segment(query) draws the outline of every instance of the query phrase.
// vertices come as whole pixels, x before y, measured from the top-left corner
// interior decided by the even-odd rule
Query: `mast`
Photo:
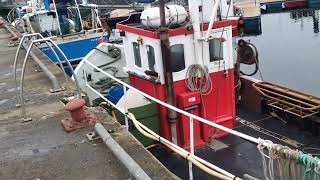
[[[170,54],[168,34],[168,29],[166,26],[165,8],[165,4],[164,0],[160,0],[159,3],[160,16],[161,24],[159,31],[160,31],[160,35],[161,47],[163,66],[165,83],[166,85],[166,89],[167,103],[171,105],[175,106],[174,88],[173,81],[172,70],[170,66]],[[170,125],[172,140],[173,144],[177,144],[177,137],[176,126],[177,114],[174,110],[168,109],[168,117]]]

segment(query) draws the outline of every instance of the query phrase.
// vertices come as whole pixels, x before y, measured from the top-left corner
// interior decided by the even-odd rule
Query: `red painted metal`
[[[203,96],[202,109],[201,113],[204,118],[216,123],[221,124],[228,124],[229,128],[233,128],[233,126],[235,119],[235,105],[234,82],[234,71],[235,70],[231,69],[226,72],[222,71],[210,74],[213,84],[212,94],[211,92],[208,96]],[[203,138],[206,140],[211,140],[209,139],[227,135],[227,133],[219,131],[214,128],[210,127],[204,124],[202,127]]]
[[[185,108],[193,106],[198,105],[201,103],[201,99],[200,94],[199,92],[185,92],[187,93],[182,93],[178,95],[178,106],[182,108]]]
[[[0,20],[0,27],[1,29],[4,25],[6,23],[2,20]]]
[[[213,87],[212,92],[208,95],[202,96],[199,109],[199,116],[217,123],[224,125],[229,128],[233,128],[235,119],[235,108],[234,85],[234,73],[233,69],[226,71],[221,71],[210,74],[213,83]],[[150,81],[140,77],[134,74],[129,73],[129,78],[130,84],[144,92],[159,99],[160,100],[166,102],[165,85],[161,84],[156,84]],[[167,116],[167,109],[164,107],[159,105],[160,119],[161,134],[165,139],[171,140],[170,128]],[[227,133],[215,130],[215,129],[201,123],[200,124],[201,139],[205,142],[215,137],[219,137],[227,135]],[[181,145],[187,144],[185,137],[188,137],[187,132],[185,129],[189,127],[187,124],[182,124],[182,125],[178,123],[177,128],[178,144]],[[177,99],[180,95],[186,93],[190,93],[190,91],[186,85],[185,80],[182,80],[174,82],[174,91]],[[180,122],[184,121],[188,122],[188,120],[180,116],[181,119],[177,121]],[[196,111],[191,113],[197,113]],[[197,125],[194,126],[197,128]]]
[[[11,42],[12,41],[16,41],[19,40],[19,37],[15,36],[14,36],[10,37]]]
[[[178,95],[178,107],[187,111],[192,114],[199,116],[200,112],[199,113],[199,108],[201,101],[200,93],[198,92],[185,92],[187,93],[182,93]],[[189,117],[182,115],[180,115],[180,122],[179,120],[177,125],[179,128],[179,132],[180,132],[178,137],[179,143],[183,148],[188,149],[190,148],[190,126]],[[194,123],[194,143],[195,147],[200,147],[204,146],[205,142],[202,138],[201,135],[201,129],[200,122],[199,122],[195,120]],[[189,107],[193,107],[193,108],[188,110]]]
[[[138,27],[135,27],[128,25],[118,23],[116,26],[117,29],[135,34],[151,38],[156,39],[160,39],[160,33],[154,31],[142,29]],[[181,35],[186,35],[191,34],[194,32],[192,27],[179,27],[181,28],[169,29],[168,31],[169,37]],[[238,20],[220,20],[222,21],[218,21],[213,24],[213,29],[220,28],[224,27],[231,26],[234,28],[232,29],[237,29],[239,23]],[[204,23],[201,27],[204,31],[208,29],[208,23]]]
[[[284,4],[283,2],[284,8],[288,9],[299,8],[307,7],[307,1],[305,0],[293,0],[289,1],[285,1]]]
[[[85,119],[86,119],[86,114],[84,108],[84,106],[86,103],[84,99],[75,99],[66,104],[64,108],[65,110],[70,112],[72,119],[74,119],[76,121],[80,122]]]
[[[67,111],[69,111],[71,115],[71,118],[65,118],[65,119],[61,121],[64,128],[67,132],[69,132],[82,128],[92,126],[95,124],[97,119],[94,114],[85,111],[84,106],[86,103],[84,99],[74,99],[65,105],[64,109]]]

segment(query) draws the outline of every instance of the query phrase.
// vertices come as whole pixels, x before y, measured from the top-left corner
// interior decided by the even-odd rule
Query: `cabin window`
[[[148,62],[149,70],[154,71],[155,71],[155,55],[154,48],[152,46],[148,45],[146,46],[147,50]]]
[[[209,48],[210,62],[219,61],[219,60],[223,60],[223,42],[219,39],[210,39],[209,42]]]
[[[185,62],[184,49],[184,45],[182,44],[178,44],[170,46],[170,56],[169,67],[172,72],[178,72],[184,69],[185,69]]]
[[[134,57],[135,61],[135,65],[139,67],[142,67],[142,63],[141,59],[140,48],[139,44],[135,42],[133,42],[132,45],[133,45]]]

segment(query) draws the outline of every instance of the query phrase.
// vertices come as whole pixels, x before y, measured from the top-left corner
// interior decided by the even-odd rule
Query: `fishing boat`
[[[242,40],[236,45],[234,41],[238,33],[239,18],[235,18],[233,13],[218,15],[215,10],[219,7],[229,7],[222,1],[217,1],[209,6],[207,10],[214,10],[211,14],[204,9],[199,12],[198,6],[189,6],[189,11],[178,5],[169,5],[157,7],[148,7],[141,13],[132,14],[128,19],[117,24],[117,28],[121,33],[123,44],[119,45],[108,43],[103,43],[85,57],[74,72],[79,79],[81,89],[86,93],[92,105],[99,105],[104,104],[109,111],[113,112],[115,118],[124,125],[144,146],[149,146],[159,141],[165,148],[158,148],[151,150],[155,156],[171,170],[183,178],[212,178],[211,174],[218,179],[241,179],[244,173],[244,179],[252,179],[264,177],[280,177],[286,179],[287,175],[302,177],[298,172],[291,172],[280,164],[278,168],[289,174],[269,174],[259,170],[263,167],[271,171],[273,167],[252,163],[261,154],[264,163],[266,155],[263,149],[269,146],[264,140],[250,137],[264,136],[283,145],[274,145],[280,148],[291,149],[287,146],[297,148],[302,146],[299,142],[270,131],[255,124],[256,119],[274,118],[283,113],[293,118],[309,119],[319,113],[319,99],[281,86],[260,81],[250,77],[259,71],[257,48],[252,44]],[[256,65],[256,70],[252,73],[240,77],[239,64]],[[113,57],[107,52],[112,52],[115,45],[121,52],[121,62],[116,60],[120,57]],[[208,162],[207,159],[218,164],[226,170],[224,170]],[[168,149],[184,157],[178,158],[171,154]],[[254,116],[246,113],[246,109],[256,112]],[[184,158],[189,161],[189,170],[186,169]],[[274,116],[265,115],[264,111],[272,111]],[[122,76],[116,77],[114,67]],[[233,149],[224,153],[224,148]],[[272,157],[283,160],[287,157]],[[242,132],[233,131],[235,127]],[[234,151],[238,152],[240,156],[234,155]],[[212,2],[204,2],[207,6]],[[197,169],[192,168],[196,163]],[[287,150],[293,153],[296,150]],[[245,133],[251,134],[249,138]],[[241,138],[248,140],[243,142]],[[207,176],[201,170],[206,171]],[[257,149],[255,143],[259,144]]]
[[[90,52],[93,48],[97,46],[99,41],[107,41],[108,35],[101,29],[101,23],[97,16],[96,11],[93,11],[93,18],[91,23],[91,27],[85,26],[88,22],[83,21],[79,8],[79,6],[76,0],[65,0],[53,1],[46,0],[42,1],[28,1],[26,5],[17,7],[11,10],[8,16],[9,23],[12,23],[14,27],[24,34],[39,33],[44,37],[49,37],[53,39],[62,51],[63,51],[70,62],[77,62]],[[43,43],[36,46],[55,63],[58,64],[59,60],[45,43]],[[58,57],[64,61],[62,54],[58,54]]]
[[[285,9],[291,9],[306,8],[307,6],[307,1],[303,0],[299,0],[295,1],[285,1],[283,4],[283,5]]]
[[[85,135],[92,140],[100,138],[125,165],[130,174],[137,179],[151,179],[126,156],[120,153],[121,149],[113,150],[115,144],[109,133],[125,142],[129,139],[120,136],[129,131],[146,147],[171,171],[183,179],[224,179],[228,180],[239,179],[319,179],[320,160],[311,151],[319,148],[317,144],[309,149],[303,148],[318,138],[297,134],[302,132],[291,127],[282,125],[293,121],[318,127],[319,120],[320,98],[296,91],[271,83],[258,80],[252,77],[259,69],[258,48],[248,41],[235,39],[238,33],[239,18],[234,16],[230,10],[234,2],[202,0],[203,2],[189,0],[189,10],[180,5],[166,4],[160,0],[159,7],[148,4],[143,12],[131,14],[126,20],[116,24],[122,43],[102,42],[83,58],[75,70],[73,78],[82,91],[77,93],[70,102],[66,101],[64,108],[70,112],[72,117],[60,121],[67,132],[86,127],[82,123],[95,124],[95,130]],[[105,124],[110,125],[107,131],[101,123],[96,122],[92,115],[101,111],[101,107],[113,116]],[[61,168],[57,166],[56,152],[63,152],[65,144],[59,145],[60,139],[55,136],[60,133],[49,132],[58,146],[50,149],[54,157],[53,163],[59,174]],[[76,158],[84,158],[84,152],[76,151],[74,147],[87,146],[97,146],[98,142],[94,140],[91,144],[80,140],[71,146],[72,153],[80,155]],[[241,73],[240,64],[252,65],[256,68],[253,73]],[[38,161],[34,160],[40,151],[32,150],[31,164]],[[130,144],[128,150],[141,151],[140,147]],[[98,106],[85,109],[83,95],[88,102],[88,106]],[[21,83],[21,102],[25,100],[23,96],[23,77]],[[112,123],[115,119],[124,126],[120,127]],[[151,168],[154,164],[148,159],[146,164]],[[88,159],[82,160],[79,166],[83,166]],[[9,133],[5,131],[1,135],[7,138]],[[145,154],[135,154],[144,160]],[[108,164],[108,168],[117,163],[113,161]],[[99,152],[90,153],[90,158],[95,158],[94,154]],[[23,64],[27,63],[28,51]],[[75,134],[70,134],[69,139],[74,138]],[[156,174],[163,172],[162,170],[151,173]],[[7,150],[9,142],[4,143]],[[23,66],[22,75],[27,67]],[[69,125],[73,121],[77,126]],[[83,122],[89,118],[91,122]],[[99,174],[94,171],[92,176]],[[98,115],[105,117],[106,113]],[[41,117],[41,122],[47,119]],[[62,162],[61,167],[67,167]],[[115,178],[122,177],[120,173]],[[82,173],[76,168],[77,173]],[[121,128],[125,131],[117,131]]]

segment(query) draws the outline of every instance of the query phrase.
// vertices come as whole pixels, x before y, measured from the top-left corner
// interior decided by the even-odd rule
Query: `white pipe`
[[[215,4],[213,8],[212,14],[210,20],[210,22],[208,27],[207,34],[205,40],[208,40],[210,37],[211,32],[213,25],[213,24],[215,21],[216,15],[217,17],[218,8],[220,5],[221,0],[216,0]]]
[[[188,0],[188,4],[192,5],[193,6],[189,6],[189,12],[191,17],[192,25],[194,32],[194,45],[196,62],[197,64],[201,64],[203,61],[203,56],[202,51],[203,53],[202,46],[199,44],[204,42],[200,41],[202,39],[202,35],[200,27],[200,18],[198,6],[198,2],[193,0]]]
[[[197,156],[190,154],[188,155],[194,158],[194,159],[207,166],[223,174],[224,174],[229,177],[234,178],[237,180],[241,180],[241,179],[230,173],[212,164]],[[184,153],[189,153],[189,152],[173,143],[162,137],[159,137],[160,141],[160,142],[164,143],[168,146],[170,146]],[[137,122],[142,128],[146,130],[146,131],[154,136],[159,136],[156,133],[149,129],[145,126],[139,122]]]
[[[171,109],[184,115],[192,118],[206,124],[224,131],[229,133],[240,137],[249,141],[253,142],[257,144],[261,141],[260,140],[256,138],[242,133],[225,127],[221,125],[215,123],[200,117],[190,113],[182,110],[174,106],[168,104],[149,95],[127,84],[116,78],[104,71],[100,68],[96,66],[87,60],[84,59],[84,61],[99,71],[115,81],[123,85],[142,95],[151,100],[163,106]]]
[[[235,177],[234,175],[212,164],[199,157],[198,157],[193,154],[189,154],[197,161],[198,161],[206,166],[219,172],[226,175],[227,176],[233,178]],[[126,114],[126,111],[123,109],[117,106],[94,89],[86,82],[86,87],[87,87],[94,92],[103,99],[116,109],[123,114]],[[189,152],[180,147],[164,138],[160,137],[159,137],[158,141],[159,140],[169,147],[172,147],[176,149],[185,153],[189,153]],[[139,126],[140,126],[154,136],[158,136],[156,133],[146,127],[142,124],[138,122]],[[84,60],[84,63],[90,63],[88,64],[100,71],[101,69],[91,63],[86,60]],[[113,77],[107,73],[104,73],[104,74],[113,79]],[[236,178],[237,180],[241,180],[240,178],[236,177]],[[122,81],[118,82],[122,84]],[[152,100],[154,98],[148,98]],[[159,100],[155,100],[156,103]],[[123,85],[125,86],[126,84],[124,83]],[[116,78],[113,80],[117,80]],[[132,87],[130,86],[128,85],[128,87]],[[140,93],[144,94],[143,92]]]
[[[193,163],[201,169],[206,172],[213,176],[220,178],[218,179],[229,180],[235,179],[238,178],[234,176],[230,177],[222,173],[216,172],[216,171],[209,168],[200,163],[199,161],[195,160],[194,155],[191,154],[187,151],[183,149],[178,146],[172,146],[173,143],[165,139],[167,141],[165,142],[164,143],[164,138],[158,135],[151,130],[144,126],[138,121],[137,121],[132,113],[129,113],[128,116],[133,122],[138,131],[144,135],[154,140],[158,141],[162,143],[168,147],[172,150],[177,153],[184,158]],[[140,127],[142,127],[146,130],[144,130]],[[179,147],[180,148],[175,148],[175,147]],[[168,142],[170,143],[165,143]]]
[[[193,156],[194,154],[194,122],[192,118],[189,118],[189,122],[190,138],[190,152]],[[192,164],[189,160],[189,180],[193,180],[193,175]]]
[[[138,121],[134,121],[134,116],[130,113],[133,117],[129,118],[131,119],[137,124],[144,129],[150,134],[153,136],[147,135],[147,137],[163,143],[170,148],[177,151],[177,150],[181,153],[191,157],[195,160],[199,162],[197,165],[199,168],[199,163],[201,163],[206,166],[231,178],[235,178],[237,180],[241,180],[241,179],[230,173],[206,161],[202,159],[201,158],[189,153],[189,152],[173,143],[162,137],[161,137],[151,130],[139,122]],[[120,112],[126,116],[128,116],[128,114],[126,114],[125,110],[117,106],[109,100],[94,89],[86,82],[86,87],[87,87],[94,92],[104,100],[109,103],[109,104],[115,108]]]
[[[17,71],[16,68],[17,70],[17,65],[19,53],[21,49],[22,45],[23,42],[26,37],[39,36],[42,38],[44,37],[41,34],[37,33],[34,34],[28,34],[23,36],[19,43],[15,56],[13,68],[13,73],[15,84],[15,91],[17,95],[17,105],[20,105],[21,101],[20,103],[20,97],[18,92],[17,75],[16,76]]]
[[[161,137],[151,130],[139,122],[135,122],[153,136],[159,136],[159,138],[154,139],[163,143],[172,149],[173,148],[178,150],[184,153],[186,153],[188,154],[189,152],[173,143],[162,137]],[[232,174],[210,163],[201,158],[196,156],[192,154],[189,154],[197,161],[198,161],[204,165],[211,168],[211,169],[216,170],[216,171],[226,175],[227,176],[233,178],[236,176]],[[123,114],[127,115],[125,112],[125,110],[119,107],[114,104],[109,100],[94,89],[86,82],[86,87],[87,87],[94,92],[104,100],[116,109]],[[236,180],[241,180],[240,178],[236,177]],[[150,138],[152,137],[146,136]]]
[[[127,153],[111,136],[103,126],[101,123],[96,123],[95,126],[95,130],[99,135],[105,144],[127,169],[134,178],[134,179],[141,180],[151,180],[151,179],[145,172]]]
[[[35,14],[37,5],[37,0],[32,0],[32,14]]]

